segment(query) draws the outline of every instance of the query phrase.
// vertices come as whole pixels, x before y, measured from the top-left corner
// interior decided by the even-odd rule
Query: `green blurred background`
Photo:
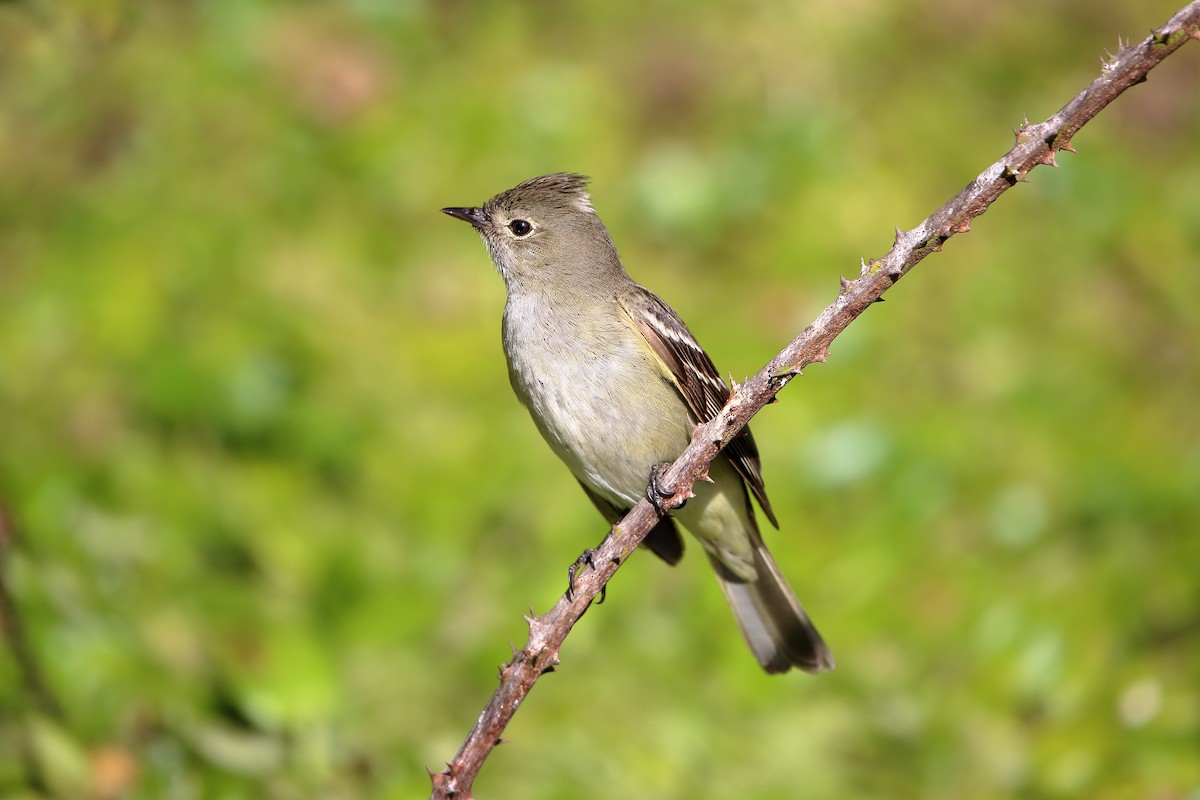
[[[566,567],[605,528],[510,394],[498,341],[503,289],[474,233],[436,209],[475,203],[532,175],[568,169],[594,175],[593,198],[635,278],[670,299],[725,370],[739,378],[757,369],[836,295],[837,277],[890,247],[893,225],[912,227],[1007,149],[1021,117],[1045,118],[1098,74],[1101,54],[1173,14],[1176,0],[643,3],[580,2],[92,3],[0,2],[0,499],[14,532],[4,573],[60,717],[23,684],[10,647],[0,654],[0,795],[153,798],[401,798],[427,794],[427,774],[452,756],[495,684],[495,668],[524,637],[523,611],[546,609],[564,588]],[[754,423],[781,529],[767,540],[840,659],[832,675],[766,677],[752,661],[696,548],[677,570],[637,556],[568,640],[561,670],[539,684],[476,784],[480,798],[1200,797],[1200,44],[1185,47],[1080,134],[1058,170],[1042,169],[897,287]]]

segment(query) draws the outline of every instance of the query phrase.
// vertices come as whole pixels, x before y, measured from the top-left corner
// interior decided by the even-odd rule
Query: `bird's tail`
[[[761,539],[756,536],[754,555],[755,580],[747,580],[734,574],[709,552],[709,558],[743,635],[762,667],[769,673],[783,673],[794,667],[813,673],[834,669],[835,663],[832,653],[799,603]]]

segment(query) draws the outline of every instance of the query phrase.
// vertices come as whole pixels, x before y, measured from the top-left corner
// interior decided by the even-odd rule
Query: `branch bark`
[[[837,299],[793,341],[744,384],[734,386],[728,405],[709,422],[696,428],[690,445],[660,478],[661,487],[675,487],[675,494],[664,503],[667,508],[679,507],[690,495],[692,486],[720,450],[807,365],[827,360],[829,344],[855,319],[926,256],[939,251],[952,236],[969,231],[972,220],[982,214],[1002,193],[1023,181],[1039,165],[1055,166],[1055,155],[1063,149],[1072,152],[1071,139],[1092,118],[1128,88],[1144,81],[1150,70],[1190,39],[1200,37],[1200,0],[1194,0],[1137,45],[1123,45],[1102,63],[1101,74],[1058,112],[1039,124],[1024,123],[1016,130],[1016,145],[918,226],[908,231],[897,229],[894,245],[884,257],[864,262],[856,280],[843,279]],[[560,598],[552,609],[540,617],[526,618],[530,626],[529,640],[500,671],[500,685],[452,762],[443,771],[431,775],[433,800],[470,800],[474,779],[511,718],[541,675],[556,669],[562,642],[599,592],[659,519],[657,510],[644,499],[616,524],[594,556],[594,568],[585,570],[575,579],[573,592]]]

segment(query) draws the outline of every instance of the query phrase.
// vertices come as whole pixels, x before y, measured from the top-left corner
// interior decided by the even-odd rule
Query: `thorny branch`
[[[827,360],[829,344],[859,315],[927,255],[941,250],[950,237],[970,230],[971,221],[982,214],[1002,193],[1023,181],[1037,165],[1055,165],[1055,155],[1062,150],[1072,151],[1071,138],[1094,116],[1128,88],[1144,81],[1149,71],[1188,40],[1200,37],[1200,0],[1194,0],[1136,46],[1124,45],[1103,63],[1100,76],[1055,114],[1039,124],[1023,123],[1016,132],[1016,145],[916,228],[906,231],[897,229],[894,245],[884,257],[864,262],[856,280],[843,279],[838,298],[809,326],[745,384],[735,385],[729,402],[715,418],[695,430],[691,444],[660,478],[661,486],[675,487],[675,495],[664,502],[667,508],[679,507],[691,494],[691,487],[726,443],[765,405],[808,364]],[[556,668],[560,645],[598,593],[658,520],[656,510],[644,499],[617,524],[594,556],[595,568],[581,571],[570,597],[564,595],[544,616],[529,618],[530,639],[500,671],[500,685],[452,762],[443,771],[431,775],[433,800],[469,800],[476,775],[515,712],[540,676]]]

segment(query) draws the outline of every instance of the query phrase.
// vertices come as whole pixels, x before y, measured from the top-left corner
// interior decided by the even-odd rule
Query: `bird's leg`
[[[568,586],[566,592],[566,596],[569,601],[573,600],[575,581],[576,576],[581,568],[585,565],[592,569],[596,569],[595,557],[597,552],[595,548],[587,548],[568,569]],[[597,605],[602,604],[606,598],[606,585],[601,587],[599,598],[596,602]]]
[[[672,502],[668,507],[668,501],[673,501],[677,496],[678,492],[664,488],[661,482],[665,473],[671,465],[671,462],[662,462],[652,466],[646,494],[647,499],[656,508],[660,515],[666,515],[670,510],[682,508],[693,494],[689,492],[682,500]]]

